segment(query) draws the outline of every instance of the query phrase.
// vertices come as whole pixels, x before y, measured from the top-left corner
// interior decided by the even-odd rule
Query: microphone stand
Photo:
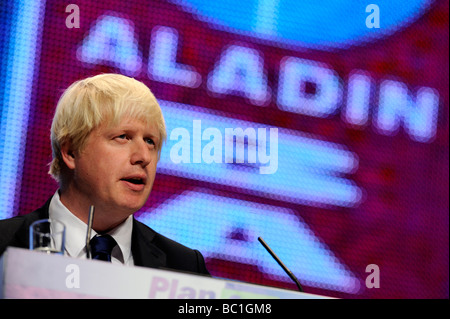
[[[91,205],[89,210],[89,214],[87,227],[86,240],[86,251],[87,259],[91,259],[91,255],[90,242],[92,227],[94,215],[94,211],[95,209],[93,205]]]
[[[261,237],[258,237],[258,240],[283,269],[293,281],[294,281],[298,288],[300,292],[303,292],[303,289],[301,285],[295,276],[284,264]]]

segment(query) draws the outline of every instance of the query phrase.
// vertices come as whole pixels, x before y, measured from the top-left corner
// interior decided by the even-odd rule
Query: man
[[[190,249],[159,234],[150,228],[134,219],[133,214],[145,204],[151,191],[155,177],[157,163],[166,134],[164,119],[160,108],[153,94],[144,84],[134,79],[118,74],[103,74],[75,82],[65,91],[58,102],[51,129],[52,160],[49,172],[59,183],[59,189],[43,207],[27,215],[0,221],[0,255],[9,246],[28,248],[29,234],[29,226],[34,221],[47,218],[59,220],[66,225],[66,234],[65,255],[78,258],[86,258],[87,253],[85,239],[90,206],[94,204],[95,210],[91,246],[98,240],[107,240],[112,246],[108,259],[114,263],[160,268],[166,268],[202,274],[208,274],[203,257],[199,251]]]

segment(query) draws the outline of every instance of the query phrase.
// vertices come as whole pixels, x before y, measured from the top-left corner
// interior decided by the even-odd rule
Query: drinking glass
[[[65,225],[61,222],[57,220],[53,219],[45,219],[41,220],[38,220],[32,223],[29,230],[30,232],[30,240],[29,245],[30,250],[34,250],[44,252],[50,254],[59,254],[63,255],[65,248]]]

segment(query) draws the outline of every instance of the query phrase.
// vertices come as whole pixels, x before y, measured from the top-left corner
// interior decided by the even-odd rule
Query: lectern
[[[323,296],[245,283],[234,281],[166,270],[124,266],[95,260],[77,259],[59,255],[55,255],[18,248],[9,247],[3,255],[0,261],[0,297],[5,298],[109,298],[123,299],[127,298],[140,299],[176,299],[180,298],[197,299],[257,299],[264,298],[307,299],[328,298]]]

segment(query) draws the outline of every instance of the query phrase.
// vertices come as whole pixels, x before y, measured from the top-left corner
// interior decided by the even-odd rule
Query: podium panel
[[[245,283],[174,271],[148,268],[136,266],[132,267],[113,264],[95,260],[77,259],[59,255],[53,255],[24,249],[9,247],[0,260],[0,282],[1,286],[0,297],[5,298],[53,298],[57,299],[68,298],[163,299],[268,299],[272,298],[295,299],[306,299],[329,298],[323,296]]]

